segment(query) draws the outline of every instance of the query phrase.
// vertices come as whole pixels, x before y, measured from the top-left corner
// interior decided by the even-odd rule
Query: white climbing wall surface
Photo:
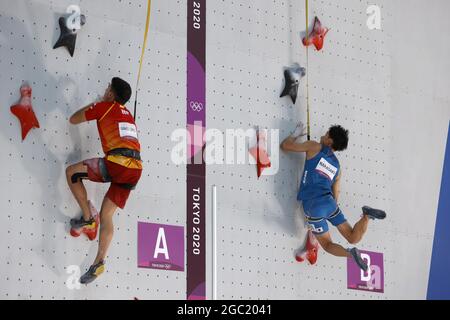
[[[448,37],[442,38],[438,30],[447,30],[449,25],[443,12],[450,8],[446,1],[432,3],[352,0],[348,1],[309,1],[310,29],[315,15],[329,29],[322,52],[309,48],[309,75],[312,139],[319,139],[332,124],[340,124],[350,130],[349,150],[338,154],[343,170],[342,192],[338,203],[351,224],[358,220],[364,204],[385,209],[389,216],[385,221],[372,223],[359,248],[384,254],[384,294],[351,290],[347,289],[347,260],[327,255],[321,248],[316,266],[294,261],[294,250],[302,244],[306,232],[296,206],[296,195],[304,157],[280,153],[279,170],[275,176],[263,176],[257,181],[255,166],[208,166],[207,182],[218,185],[218,297],[235,299],[356,299],[425,298],[443,159],[449,116],[449,62],[450,42]],[[301,43],[301,32],[305,31],[305,1],[254,1],[215,1],[208,11],[207,53],[209,118],[207,126],[220,129],[261,127],[280,130],[280,142],[293,130],[298,119],[306,123],[306,79],[302,78],[297,102],[294,107],[289,97],[277,98],[283,86],[283,67],[296,62],[305,67],[307,54]],[[369,30],[367,9],[371,5],[378,5],[381,15],[381,30]],[[349,246],[332,226],[331,235],[338,243]],[[424,16],[434,23],[432,33],[423,24]]]
[[[0,237],[2,255],[0,297],[15,299],[81,299],[85,298],[118,299],[185,299],[185,278],[182,272],[169,272],[137,268],[137,221],[185,226],[185,167],[172,164],[170,157],[170,136],[173,130],[185,126],[185,113],[182,108],[185,98],[185,24],[186,9],[182,1],[154,1],[152,8],[152,20],[140,83],[137,124],[141,141],[144,172],[137,188],[131,195],[126,207],[115,216],[115,233],[107,259],[106,272],[101,276],[102,280],[80,289],[68,289],[73,287],[75,273],[69,266],[79,266],[83,274],[95,258],[96,244],[88,242],[85,237],[73,238],[68,234],[70,218],[80,215],[80,211],[67,186],[65,179],[65,167],[86,158],[101,156],[102,152],[95,123],[73,126],[68,123],[69,115],[102,95],[112,77],[119,76],[130,82],[134,91],[145,26],[147,1],[103,1],[3,1],[0,5],[0,80],[3,86],[0,97],[3,113],[1,120],[2,172],[1,221],[5,228]],[[75,53],[72,59],[65,48],[51,49],[59,36],[58,19],[70,4],[79,5],[87,23],[78,32]],[[33,107],[42,128],[30,132],[23,143],[20,137],[20,125],[8,108],[19,99],[19,87],[25,79],[33,87]],[[88,193],[99,210],[107,186],[87,182]],[[127,106],[132,112],[135,94]]]
[[[340,124],[350,130],[349,150],[338,154],[343,170],[340,206],[349,221],[356,222],[364,205],[384,208],[388,214],[387,220],[372,223],[359,249],[384,253],[384,293],[348,290],[346,260],[328,255],[320,248],[318,261],[314,266],[294,261],[294,251],[303,243],[306,232],[296,200],[299,176],[303,168],[304,156],[280,153],[279,161],[271,160],[278,173],[257,178],[255,164],[208,165],[206,169],[208,226],[211,211],[210,194],[212,185],[217,185],[218,241],[218,299],[425,299],[450,108],[449,102],[450,42],[448,36],[439,37],[439,30],[448,30],[450,26],[446,16],[450,6],[446,0],[424,1],[309,0],[310,28],[315,15],[330,29],[321,52],[309,47],[309,85],[312,139],[319,139],[331,124]],[[0,145],[2,149],[0,160],[0,224],[0,299],[186,299],[186,272],[179,272],[137,268],[137,221],[186,226],[186,165],[171,162],[172,131],[186,126],[186,36],[187,0],[153,0],[150,27],[140,85],[137,119],[144,163],[144,174],[123,211],[119,210],[114,219],[116,229],[107,259],[106,272],[92,284],[78,288],[73,280],[78,267],[83,274],[95,257],[97,243],[69,236],[69,220],[81,213],[66,184],[64,167],[81,160],[102,155],[95,122],[72,127],[68,121],[69,115],[102,95],[112,77],[121,76],[135,88],[145,24],[147,1],[101,0],[18,0],[0,2]],[[206,2],[206,72],[207,129],[279,129],[279,143],[293,130],[298,119],[306,122],[306,77],[301,80],[297,102],[294,106],[289,97],[279,98],[283,85],[283,68],[296,62],[306,68],[306,52],[301,42],[305,27],[305,0],[216,0]],[[78,32],[74,58],[64,48],[51,49],[59,36],[58,19],[70,4],[79,5],[87,23]],[[19,123],[8,109],[19,100],[19,87],[26,80],[33,89],[33,106],[41,129],[33,129],[22,143]],[[371,5],[378,5],[381,15],[381,30],[368,30],[366,9]],[[99,210],[106,186],[86,182],[91,199]],[[211,248],[207,246],[207,294],[210,298]],[[339,243],[347,245],[334,227],[331,236]],[[212,229],[208,227],[206,243],[210,243]],[[133,109],[134,95],[127,107]]]

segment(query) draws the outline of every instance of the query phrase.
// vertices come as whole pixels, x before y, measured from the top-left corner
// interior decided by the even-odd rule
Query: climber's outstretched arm
[[[308,141],[301,143],[297,143],[295,138],[291,136],[289,136],[282,142],[281,147],[282,150],[288,152],[319,152],[321,148],[321,144],[317,142],[313,141]]]
[[[85,111],[90,108],[93,104],[92,103],[82,108],[76,112],[71,116],[69,120],[71,124],[78,124],[87,121],[85,115]]]

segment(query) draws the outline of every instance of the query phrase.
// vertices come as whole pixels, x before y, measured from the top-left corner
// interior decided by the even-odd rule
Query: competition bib
[[[130,123],[124,122],[120,122],[119,125],[119,131],[120,137],[132,137],[136,139],[138,139],[137,134],[137,130],[135,125]]]
[[[328,162],[326,159],[323,158],[322,157],[316,167],[316,171],[320,172],[318,173],[322,175],[323,175],[328,178],[328,179],[333,180],[337,172],[337,168]]]

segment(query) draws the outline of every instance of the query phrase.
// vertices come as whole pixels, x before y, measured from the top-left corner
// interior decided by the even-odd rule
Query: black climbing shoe
[[[83,284],[87,284],[95,280],[99,275],[103,273],[105,268],[105,264],[103,260],[98,263],[99,264],[92,265],[89,269],[80,279],[80,283]]]
[[[386,218],[386,214],[383,210],[375,209],[372,208],[367,206],[363,206],[365,207],[362,207],[363,214],[368,216],[369,218],[373,220],[376,219],[384,219]]]
[[[82,216],[78,219],[76,219],[74,218],[70,220],[70,224],[72,228],[78,229],[84,227],[88,227],[94,224],[95,222],[94,218],[91,217],[89,221],[84,220],[83,216]]]
[[[368,266],[365,260],[363,259],[362,258],[360,253],[358,249],[356,247],[348,250],[356,263],[360,268],[366,272],[367,272],[368,268]]]

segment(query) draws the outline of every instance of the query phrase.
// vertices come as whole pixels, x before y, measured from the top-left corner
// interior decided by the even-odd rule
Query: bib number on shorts
[[[323,231],[324,231],[322,227],[317,227],[313,224],[308,223],[308,226],[309,230],[310,230],[315,233],[323,233]]]

